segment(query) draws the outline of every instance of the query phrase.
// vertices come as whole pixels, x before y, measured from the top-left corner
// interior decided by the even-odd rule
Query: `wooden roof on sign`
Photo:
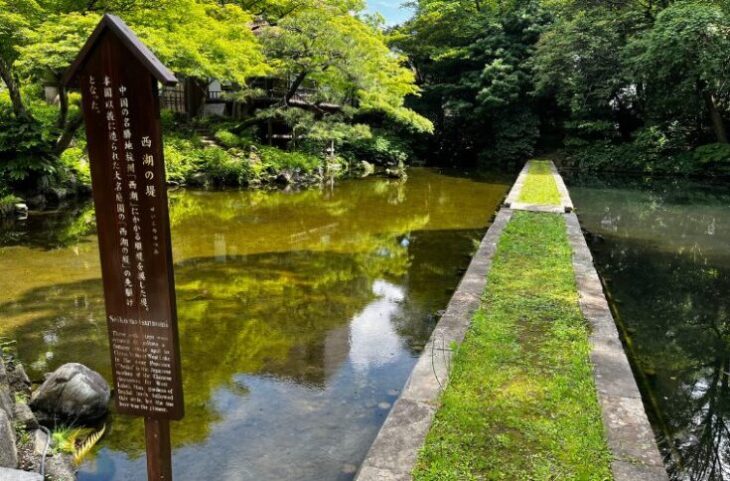
[[[62,79],[62,84],[68,87],[78,87],[77,75],[84,65],[86,60],[96,47],[103,33],[108,30],[121,40],[123,44],[149,71],[158,81],[166,85],[173,85],[177,83],[176,77],[140,40],[134,33],[119,17],[107,13],[103,17],[71,65],[66,71]]]

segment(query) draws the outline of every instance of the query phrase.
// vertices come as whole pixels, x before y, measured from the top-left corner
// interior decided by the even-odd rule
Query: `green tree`
[[[377,24],[369,23],[352,14],[342,5],[318,4],[299,8],[262,29],[261,39],[268,59],[275,71],[275,75],[288,81],[286,89],[280,93],[271,109],[261,114],[268,117],[277,116],[282,119],[293,118],[286,111],[295,108],[312,112],[312,120],[304,123],[310,134],[319,139],[327,136],[325,130],[331,131],[330,140],[337,140],[344,127],[335,125],[350,121],[354,115],[369,112],[378,112],[417,131],[430,132],[433,128],[429,121],[404,106],[404,97],[418,94],[413,73],[403,66],[405,58],[390,51],[387,45],[385,35]],[[306,85],[313,87],[307,94],[302,93]],[[302,120],[302,114],[294,114],[296,120]],[[356,132],[364,132],[361,127]],[[327,123],[321,123],[328,117]]]
[[[261,49],[249,27],[252,17],[235,5],[220,5],[194,0],[167,0],[159,3],[151,12],[149,6],[143,3],[135,4],[118,12],[160,59],[176,72],[184,75],[204,78],[211,77],[244,84],[249,77],[264,74],[268,71]],[[80,115],[68,122],[68,97],[60,82],[63,73],[73,60],[91,31],[101,18],[99,14],[86,8],[92,4],[97,8],[103,7],[93,2],[84,2],[83,11],[66,11],[77,5],[73,2],[64,2],[62,8],[58,5],[43,20],[30,28],[24,42],[15,48],[19,55],[13,67],[33,81],[53,81],[60,89],[60,105],[58,127],[65,129],[57,141],[55,152],[60,153],[67,148],[81,122]],[[116,4],[110,3],[102,8],[114,8]]]
[[[0,76],[8,91],[14,113],[19,119],[28,119],[29,115],[21,96],[20,85],[17,74],[11,67],[17,58],[17,46],[27,42],[31,26],[40,18],[42,11],[41,7],[33,0],[0,0]]]
[[[490,2],[451,0],[420,0],[415,17],[397,30],[393,42],[396,47],[407,53],[423,89],[423,99],[413,104],[436,124],[436,135],[428,149],[443,158],[458,161],[480,157],[485,161],[519,159],[531,154],[537,139],[539,121],[535,102],[528,93],[533,89],[527,62],[530,57],[544,25],[549,19],[538,3],[530,1],[513,4]]]
[[[672,5],[657,15],[655,23],[651,29],[636,37],[628,47],[629,64],[637,84],[645,95],[650,115],[655,119],[670,118],[696,125],[698,121],[709,125],[718,143],[728,143],[728,136],[724,118],[728,113],[730,104],[730,17],[720,6],[705,2],[680,2]]]

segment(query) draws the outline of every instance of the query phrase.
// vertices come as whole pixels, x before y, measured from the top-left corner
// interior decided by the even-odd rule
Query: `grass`
[[[548,161],[533,160],[530,164],[527,177],[520,194],[518,201],[530,204],[553,205],[559,205],[561,200],[560,195],[550,169]]]
[[[562,215],[515,212],[501,237],[489,275],[481,309],[475,315],[470,329],[454,360],[451,380],[441,399],[442,403],[414,471],[414,481],[521,480],[529,481],[568,480],[604,481],[612,479],[610,469],[611,457],[605,440],[589,357],[588,328],[580,312],[565,225]]]

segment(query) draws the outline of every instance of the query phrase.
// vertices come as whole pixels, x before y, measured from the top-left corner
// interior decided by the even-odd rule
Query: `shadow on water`
[[[438,319],[437,311],[444,308],[506,187],[417,171],[407,183],[358,181],[329,191],[277,192],[178,192],[172,196],[171,205],[186,417],[172,426],[176,480],[350,480]],[[81,361],[111,379],[103,302],[94,237],[82,234],[68,245],[47,233],[38,233],[37,242],[11,243],[0,249],[0,266],[21,282],[0,284],[0,307],[7,333],[18,340],[19,353],[35,379],[64,362]],[[81,481],[140,479],[144,472],[143,427],[139,419],[112,415],[110,428],[95,456],[82,466]]]
[[[673,480],[717,481],[730,479],[730,297],[730,188],[683,181],[653,181],[614,178],[607,180],[572,180],[570,187],[583,226],[589,233],[590,247],[609,294],[612,307],[630,342],[629,350],[634,368],[638,372],[643,396]]]

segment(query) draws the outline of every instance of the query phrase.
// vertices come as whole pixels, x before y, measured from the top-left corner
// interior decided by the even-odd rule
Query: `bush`
[[[695,173],[699,167],[688,146],[689,142],[684,135],[671,124],[663,128],[659,126],[651,126],[637,131],[632,142],[616,143],[608,140],[588,142],[577,139],[566,141],[567,161],[568,165],[579,170],[590,171],[600,171],[689,174]]]
[[[257,150],[264,168],[276,171],[280,171],[285,169],[296,170],[306,173],[313,173],[321,164],[321,158],[318,156],[298,151],[286,151],[273,147],[259,147]]]
[[[215,132],[214,136],[217,142],[223,146],[227,148],[239,148],[241,149],[250,147],[254,143],[250,139],[243,137],[237,135],[225,129],[220,129]]]
[[[382,166],[395,166],[407,163],[408,160],[413,157],[413,153],[409,146],[402,140],[395,137],[380,133],[374,133],[371,138],[366,138],[347,143],[342,148],[342,154],[349,162],[365,161]]]
[[[233,155],[219,147],[214,146],[196,150],[192,153],[196,158],[196,162],[200,170],[207,174],[210,179],[217,185],[238,186],[247,184],[250,176],[250,171],[248,162],[241,157]]]
[[[191,140],[186,139],[179,137],[168,135],[164,141],[164,152],[166,171],[168,181],[179,184],[183,184],[187,182],[191,174],[196,170],[195,157],[192,153],[196,148]]]
[[[77,142],[76,144],[70,147],[60,155],[60,161],[62,167],[63,167],[62,171],[70,172],[74,174],[79,182],[87,185],[91,184],[89,161],[87,154],[85,151],[85,142]],[[62,177],[66,177],[66,173],[61,172]]]
[[[9,99],[0,94],[0,142],[0,176],[7,185],[17,185],[37,174],[47,174],[55,172],[55,168],[52,156],[49,151],[50,145],[50,135],[39,122],[18,120],[13,114]]]
[[[722,166],[726,168],[730,167],[730,145],[728,144],[714,143],[701,146],[695,149],[692,154],[696,164],[705,166],[710,165]]]

